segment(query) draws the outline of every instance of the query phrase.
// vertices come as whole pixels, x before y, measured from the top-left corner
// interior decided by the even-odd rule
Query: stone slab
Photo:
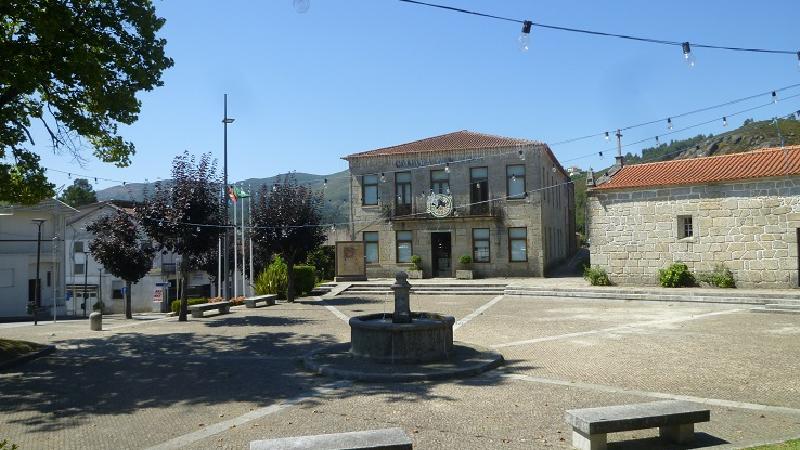
[[[268,306],[275,305],[277,298],[277,294],[268,294],[254,297],[246,298],[244,301],[246,308],[256,308],[259,303],[263,303]]]
[[[282,438],[254,441],[250,442],[250,450],[377,450],[411,450],[413,444],[411,439],[400,427],[394,428],[377,430],[305,436]]]
[[[610,433],[676,425],[691,423],[706,422],[710,421],[710,410],[692,402],[673,400],[666,400],[646,403],[582,409],[567,410],[565,414],[565,420],[576,429],[586,434]]]

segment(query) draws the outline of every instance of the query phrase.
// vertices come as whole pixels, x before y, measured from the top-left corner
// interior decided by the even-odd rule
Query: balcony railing
[[[504,202],[497,200],[494,200],[463,207],[456,206],[452,214],[445,218],[462,217],[485,217],[502,218],[504,210]],[[425,204],[414,205],[410,204],[394,204],[384,208],[384,217],[392,221],[421,220],[425,220],[433,218],[430,214],[425,213]]]

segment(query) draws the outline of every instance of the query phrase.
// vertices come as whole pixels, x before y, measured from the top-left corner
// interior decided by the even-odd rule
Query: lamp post
[[[227,128],[228,124],[233,123],[235,119],[227,117],[227,94],[224,94],[224,117],[222,121],[224,128],[224,143],[223,174],[223,181],[222,198],[224,205],[224,229],[223,262],[223,287],[224,297],[226,301],[230,301],[230,290],[228,285],[229,263],[229,238],[228,233],[229,217],[227,193],[228,183]]]
[[[41,226],[47,220],[38,218],[32,220],[32,223],[36,224],[38,228],[37,235],[37,249],[36,270],[35,287],[33,308],[32,306],[35,325],[38,325],[38,309],[41,301],[40,282],[40,264],[41,242]]]

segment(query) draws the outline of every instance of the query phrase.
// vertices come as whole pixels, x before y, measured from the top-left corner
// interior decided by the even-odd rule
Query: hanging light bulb
[[[200,226],[196,227],[196,231],[199,232],[200,232],[200,227],[198,227]]]
[[[798,69],[800,69],[800,51],[798,51],[797,54],[798,65]]]
[[[331,231],[334,232],[336,231],[336,227],[335,224],[332,224],[331,227]]]
[[[610,139],[609,133],[607,130],[604,137],[606,141],[609,141]]]
[[[778,99],[776,91],[772,91],[771,95],[773,104],[778,102]]]
[[[127,183],[125,182],[123,182],[123,186],[126,186]]]
[[[380,179],[381,183],[385,183],[386,181],[385,173],[381,173],[381,177]]]
[[[532,22],[528,20],[525,20],[520,34],[518,38],[519,48],[521,52],[527,52],[529,48],[530,40],[530,33],[532,25]]]
[[[670,131],[671,130],[673,129],[673,125],[670,117],[669,119],[668,117],[667,122],[667,127]]]
[[[682,45],[683,54],[684,60],[690,69],[696,65],[696,60],[691,50],[689,42],[683,42]]]
[[[602,158],[603,160],[603,152],[601,151],[599,152],[598,153],[598,154],[601,160]]]
[[[476,188],[479,189],[480,189],[480,183],[476,183]]]
[[[444,169],[445,173],[449,173],[450,172],[449,163],[446,163]]]
[[[303,14],[307,12],[309,10],[310,6],[310,0],[293,0],[293,6],[297,13]]]
[[[522,149],[518,151],[519,159],[523,161],[525,160],[525,155]]]
[[[326,188],[327,186],[328,181],[327,178],[324,178],[323,184],[323,188]]]
[[[68,178],[71,179],[72,179],[72,177],[71,173],[68,173]]]
[[[725,117],[723,117],[722,122],[723,127],[726,127],[728,125],[727,118]]]
[[[98,179],[96,176],[94,179],[94,183],[96,184],[98,183]]]
[[[516,182],[516,175],[514,174],[512,174],[512,182]]]
[[[656,135],[655,138],[656,146],[659,146],[660,144],[659,140],[659,136]]]

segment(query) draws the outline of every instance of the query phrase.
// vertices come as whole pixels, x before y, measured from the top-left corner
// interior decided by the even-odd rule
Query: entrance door
[[[36,301],[36,290],[37,286],[36,279],[28,279],[28,304],[33,305]],[[36,306],[41,306],[40,304]],[[38,287],[41,289],[41,286]],[[39,298],[41,299],[41,295]]]
[[[432,264],[433,277],[452,277],[451,256],[451,236],[450,232],[431,232]]]

